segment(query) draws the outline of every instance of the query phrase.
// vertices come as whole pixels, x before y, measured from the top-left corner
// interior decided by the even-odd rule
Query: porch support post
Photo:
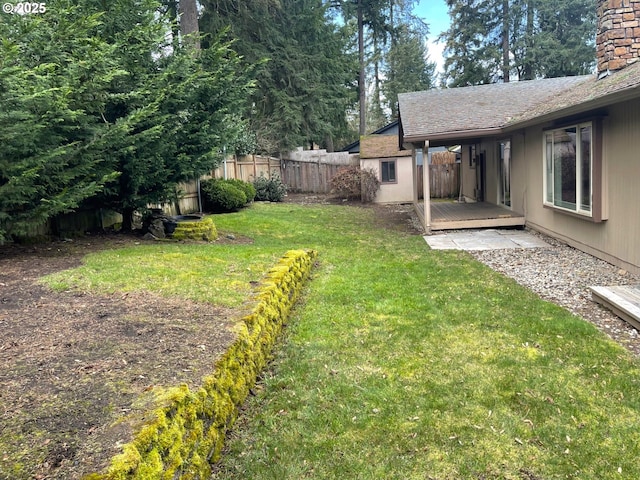
[[[423,192],[425,229],[427,234],[431,234],[431,220],[430,197],[430,177],[428,157],[429,141],[425,141],[423,148],[422,146],[423,170]]]
[[[419,203],[418,186],[417,171],[418,173],[417,162],[417,157],[416,150],[415,146],[411,149],[412,155],[412,182],[413,202],[414,208],[417,208]]]

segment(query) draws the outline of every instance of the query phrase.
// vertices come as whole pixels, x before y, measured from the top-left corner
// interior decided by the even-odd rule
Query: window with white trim
[[[544,188],[544,205],[591,217],[592,213],[593,175],[593,127],[592,122],[587,122],[547,131],[544,134],[544,163],[545,167]]]
[[[380,168],[381,166],[381,183],[397,183],[396,174],[396,163],[395,159],[390,161],[381,161]]]

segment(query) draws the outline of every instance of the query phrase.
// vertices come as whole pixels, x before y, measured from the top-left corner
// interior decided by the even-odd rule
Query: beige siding
[[[526,215],[526,202],[525,195],[527,191],[527,173],[525,159],[525,136],[521,133],[516,133],[510,136],[511,144],[511,178],[511,209],[515,212]],[[539,197],[542,198],[542,192]]]
[[[392,184],[382,184],[374,200],[377,203],[411,203],[413,200],[413,182],[412,161],[412,157],[399,157],[395,158],[373,159],[361,159],[361,169],[371,169],[375,171],[380,179],[380,162],[383,160],[387,161],[396,160],[396,174],[397,182]]]
[[[580,218],[552,209],[543,207],[543,152],[542,127],[530,128],[524,133],[523,149],[515,147],[514,176],[525,174],[526,178],[526,188],[520,180],[512,184],[513,198],[518,202],[521,195],[524,199],[523,205],[528,225],[566,241],[570,244],[636,273],[640,273],[640,134],[640,100],[611,106],[603,125],[603,194],[607,204],[608,220],[601,223],[594,223],[587,219]]]

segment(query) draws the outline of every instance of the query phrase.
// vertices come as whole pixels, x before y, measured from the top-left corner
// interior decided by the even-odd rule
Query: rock
[[[165,233],[164,224],[162,219],[154,219],[150,224],[148,228],[148,233],[152,234],[155,238],[165,238]]]

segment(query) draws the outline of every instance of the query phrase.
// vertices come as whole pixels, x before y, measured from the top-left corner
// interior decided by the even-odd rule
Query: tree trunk
[[[198,35],[199,31],[198,18],[198,14],[196,0],[179,0],[179,12],[180,16],[179,20],[180,32],[183,38],[183,43],[192,45],[196,50],[200,50],[200,40]]]
[[[502,34],[502,63],[503,81],[507,84],[510,80],[510,76],[509,39],[509,0],[503,0],[502,23],[503,23]]]
[[[529,0],[527,4],[526,32],[525,35],[525,47],[523,75],[523,80],[533,80],[533,67],[531,59],[534,30],[534,7],[533,0]]]
[[[326,151],[329,153],[331,153],[335,151],[335,148],[332,136],[331,135],[327,135],[325,140],[326,146]]]
[[[122,213],[123,219],[122,226],[122,230],[126,232],[131,232],[133,229],[133,219],[134,209],[129,207],[123,209]]]
[[[359,135],[361,136],[366,134],[366,97],[365,74],[364,43],[363,0],[358,0],[357,9],[358,44],[359,60],[359,78],[358,82],[359,94]]]
[[[165,3],[167,7],[167,12],[172,22],[171,26],[172,36],[172,44],[173,48],[179,48],[179,35],[180,33],[178,23],[178,0],[167,0]]]

